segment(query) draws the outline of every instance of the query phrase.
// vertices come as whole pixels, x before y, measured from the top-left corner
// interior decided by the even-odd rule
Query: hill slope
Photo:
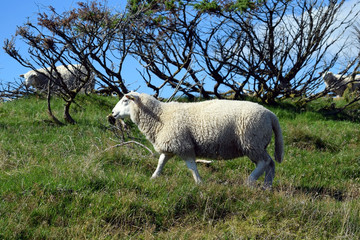
[[[153,181],[149,180],[158,160],[144,149],[132,144],[106,150],[120,141],[109,128],[106,119],[117,99],[92,96],[79,99],[79,105],[71,112],[79,124],[75,125],[56,126],[47,120],[46,101],[33,97],[0,104],[0,238],[11,239],[92,239],[129,238],[160,239],[237,239],[241,238],[292,239],[310,239],[333,238],[360,239],[360,128],[358,122],[331,120],[316,112],[291,110],[291,108],[271,107],[278,116],[283,130],[285,143],[285,161],[281,164],[277,164],[274,189],[269,191],[244,186],[244,181],[255,166],[246,158],[215,162],[209,166],[200,165],[199,170],[205,184],[196,187],[184,163],[176,158],[169,161],[161,177]],[[151,147],[135,129],[132,135],[140,142]],[[61,101],[55,101],[54,113],[62,114]],[[268,148],[273,155],[273,144]]]

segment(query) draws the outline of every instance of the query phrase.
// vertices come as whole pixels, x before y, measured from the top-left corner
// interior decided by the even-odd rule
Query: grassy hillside
[[[330,239],[360,239],[360,124],[344,119],[329,119],[316,110],[308,111],[297,109],[292,104],[269,108],[280,118],[285,142],[285,161],[281,164],[276,164],[276,174],[273,191],[268,191],[244,186],[244,181],[255,166],[246,158],[215,162],[209,166],[200,165],[199,170],[205,184],[196,186],[184,163],[178,159],[170,160],[160,178],[153,181],[148,180],[156,167],[157,156],[153,157],[143,148],[130,145],[103,151],[119,142],[116,136],[108,127],[106,116],[118,100],[111,98],[93,96],[79,100],[79,105],[73,109],[72,115],[78,121],[77,125],[56,126],[47,120],[46,101],[34,97],[0,104],[0,239],[139,239]],[[59,116],[62,112],[61,100],[53,107]],[[150,147],[143,137],[133,130],[136,139]],[[273,154],[273,144],[268,148]],[[318,108],[317,103],[311,108]]]

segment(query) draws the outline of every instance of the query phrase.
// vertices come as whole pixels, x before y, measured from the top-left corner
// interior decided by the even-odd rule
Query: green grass
[[[355,117],[344,114],[330,117],[322,112],[323,104],[319,101],[304,109],[288,103],[269,108],[279,116],[285,140],[285,161],[281,164],[276,164],[276,176],[273,191],[263,191],[260,187],[250,188],[243,183],[255,166],[246,158],[215,162],[209,166],[198,165],[204,184],[196,186],[184,163],[176,157],[168,162],[161,177],[153,181],[149,179],[157,164],[157,157],[149,155],[147,151],[135,145],[130,145],[104,150],[116,144],[118,140],[107,124],[106,116],[118,100],[110,97],[91,96],[80,98],[72,110],[72,115],[79,124],[57,126],[48,121],[45,100],[33,97],[0,104],[0,239],[177,239],[360,239],[360,129]],[[59,117],[62,113],[62,102],[54,99],[54,111]],[[134,128],[133,135],[142,143],[152,147]],[[273,155],[273,144],[268,149]]]

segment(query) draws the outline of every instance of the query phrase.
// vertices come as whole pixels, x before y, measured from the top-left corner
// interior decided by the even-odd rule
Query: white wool
[[[54,69],[50,77],[51,67],[47,68],[37,69],[38,73],[34,70],[30,70],[30,71],[20,76],[25,78],[24,82],[27,87],[31,86],[35,88],[40,91],[46,90],[48,86],[49,78],[53,81],[54,85],[53,89],[58,89],[60,82],[57,72],[61,75],[61,77],[69,90],[73,90],[81,84],[81,78],[84,78],[87,72],[86,68],[80,64],[76,65],[70,65],[66,66],[62,65],[56,67],[56,71]],[[82,89],[85,92],[90,92],[94,89],[95,83],[93,74],[88,82]]]
[[[266,151],[267,147],[271,140],[273,131],[275,135],[275,159],[280,163],[283,159],[283,143],[281,130],[277,117],[269,110],[258,104],[245,101],[213,100],[195,103],[179,103],[175,102],[163,103],[146,94],[131,93],[124,96],[113,109],[113,117],[118,118],[130,117],[140,130],[151,142],[156,150],[161,154],[157,169],[153,175],[153,178],[158,176],[167,160],[174,155],[178,155],[186,161],[187,165],[192,172],[197,183],[201,181],[196,168],[195,159],[200,158],[223,159],[231,159],[247,155],[253,162],[257,164],[257,168],[249,178],[250,182],[255,181],[262,173],[266,172],[265,184],[271,185],[275,171],[275,164]]]
[[[360,82],[360,77],[358,74],[353,80],[350,76],[346,77],[345,75],[338,74],[334,74],[331,72],[326,72],[322,74],[323,79],[327,88],[331,91],[335,93],[338,97],[342,97],[349,84],[351,84],[351,86],[350,91],[353,92],[359,89],[360,89],[360,85],[359,80]]]

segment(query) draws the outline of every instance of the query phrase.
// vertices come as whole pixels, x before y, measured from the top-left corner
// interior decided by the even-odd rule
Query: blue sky
[[[77,2],[82,0],[8,0],[6,1],[2,1],[2,6],[0,10],[0,42],[1,46],[0,51],[0,82],[13,82],[19,79],[19,75],[25,73],[30,70],[22,66],[17,62],[5,53],[3,49],[2,49],[5,39],[10,39],[12,35],[14,35],[16,31],[16,27],[24,24],[28,18],[33,21],[37,19],[37,13],[40,11],[45,10],[48,5],[54,6],[57,12],[63,12],[75,7],[77,7]],[[136,89],[143,83],[138,73],[136,68],[142,68],[133,62],[126,67],[127,71],[124,72],[124,76],[128,83],[133,83],[129,89]],[[127,0],[108,0],[107,2],[109,7],[114,7],[118,9],[125,6]],[[351,8],[354,4],[360,0],[347,0],[345,8]],[[16,46],[23,52],[26,52],[26,45],[18,41]],[[146,91],[146,88],[142,88],[138,91]]]
[[[17,80],[19,75],[28,71],[29,69],[23,67],[17,62],[9,56],[4,52],[3,47],[5,39],[10,39],[12,35],[14,35],[16,31],[16,27],[22,25],[26,22],[28,17],[31,20],[36,20],[38,12],[46,6],[53,5],[57,9],[61,10],[65,10],[71,8],[72,6],[76,6],[76,1],[72,0],[63,0],[59,1],[47,0],[11,0],[7,1],[2,1],[2,7],[0,11],[0,42],[1,46],[0,53],[0,81],[12,81]],[[22,45],[18,45],[20,49],[25,49],[26,46]]]

